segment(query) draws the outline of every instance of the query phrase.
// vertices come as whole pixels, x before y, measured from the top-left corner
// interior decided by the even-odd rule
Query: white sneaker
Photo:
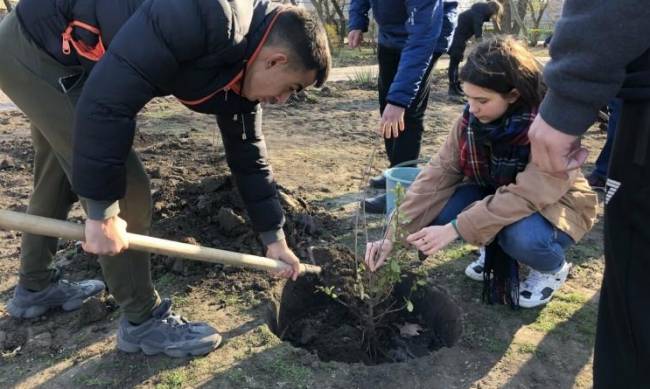
[[[470,278],[477,281],[483,281],[484,268],[485,260],[485,247],[480,247],[479,250],[480,254],[478,258],[467,266],[465,270],[465,274]]]
[[[524,308],[531,308],[545,304],[549,302],[554,292],[561,288],[565,282],[572,264],[565,262],[561,269],[555,273],[542,273],[530,268],[530,273],[526,279],[520,283],[520,288],[519,305]]]

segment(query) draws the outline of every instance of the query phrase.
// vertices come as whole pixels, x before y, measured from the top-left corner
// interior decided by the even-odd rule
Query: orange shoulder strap
[[[62,34],[63,41],[62,42],[62,50],[65,55],[69,55],[73,46],[78,55],[94,62],[98,61],[105,54],[105,48],[102,41],[101,33],[99,29],[86,23],[77,20],[73,20],[68,25]],[[72,37],[72,32],[75,27],[78,27],[88,31],[98,36],[98,43],[93,47],[89,46],[84,41],[76,40]]]

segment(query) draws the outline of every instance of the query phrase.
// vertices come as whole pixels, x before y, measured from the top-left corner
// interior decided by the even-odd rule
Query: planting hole
[[[388,314],[381,325],[377,327],[373,342],[369,342],[362,320],[348,307],[319,290],[319,286],[342,285],[351,282],[354,266],[351,254],[342,248],[314,249],[314,256],[323,268],[322,276],[307,276],[299,278],[297,282],[289,282],[279,285],[274,291],[274,308],[268,318],[269,326],[276,335],[298,347],[314,352],[322,361],[361,362],[369,365],[406,361],[424,356],[440,348],[453,346],[459,338],[462,327],[460,309],[444,290],[427,284],[419,287],[409,296],[414,308],[411,313],[404,309]],[[405,301],[404,297],[409,295],[414,278],[407,276],[394,290],[395,301]]]

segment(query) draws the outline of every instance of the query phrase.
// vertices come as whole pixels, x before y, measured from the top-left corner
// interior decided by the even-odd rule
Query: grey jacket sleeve
[[[550,48],[551,60],[545,68],[544,76],[549,89],[540,109],[541,117],[553,127],[567,134],[580,135],[595,121],[598,110],[617,94],[625,78],[626,65],[644,53],[650,46],[650,8],[646,0],[567,0],[564,4],[562,17],[556,25]]]

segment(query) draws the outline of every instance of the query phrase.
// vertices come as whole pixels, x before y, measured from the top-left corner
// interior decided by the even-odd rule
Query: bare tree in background
[[[504,9],[501,21],[501,32],[508,34],[518,35],[520,33],[526,34],[526,28],[524,21],[527,11],[529,0],[499,0]]]
[[[549,6],[551,0],[499,0],[503,7],[504,11],[501,21],[501,32],[508,34],[519,35],[523,35],[531,44],[535,44],[541,35],[540,26],[544,15]]]
[[[530,14],[530,18],[533,24],[531,34],[527,35],[531,44],[536,44],[539,39],[541,35],[540,25],[544,14],[548,7],[550,2],[549,0],[529,0],[528,5],[529,10]]]
[[[345,0],[311,0],[321,20],[325,25],[329,25],[335,28],[338,40],[337,44],[342,45],[347,34],[347,19],[344,12]]]
[[[528,4],[531,18],[533,22],[533,28],[539,28],[542,18],[544,14],[550,3],[550,0],[530,0]]]

